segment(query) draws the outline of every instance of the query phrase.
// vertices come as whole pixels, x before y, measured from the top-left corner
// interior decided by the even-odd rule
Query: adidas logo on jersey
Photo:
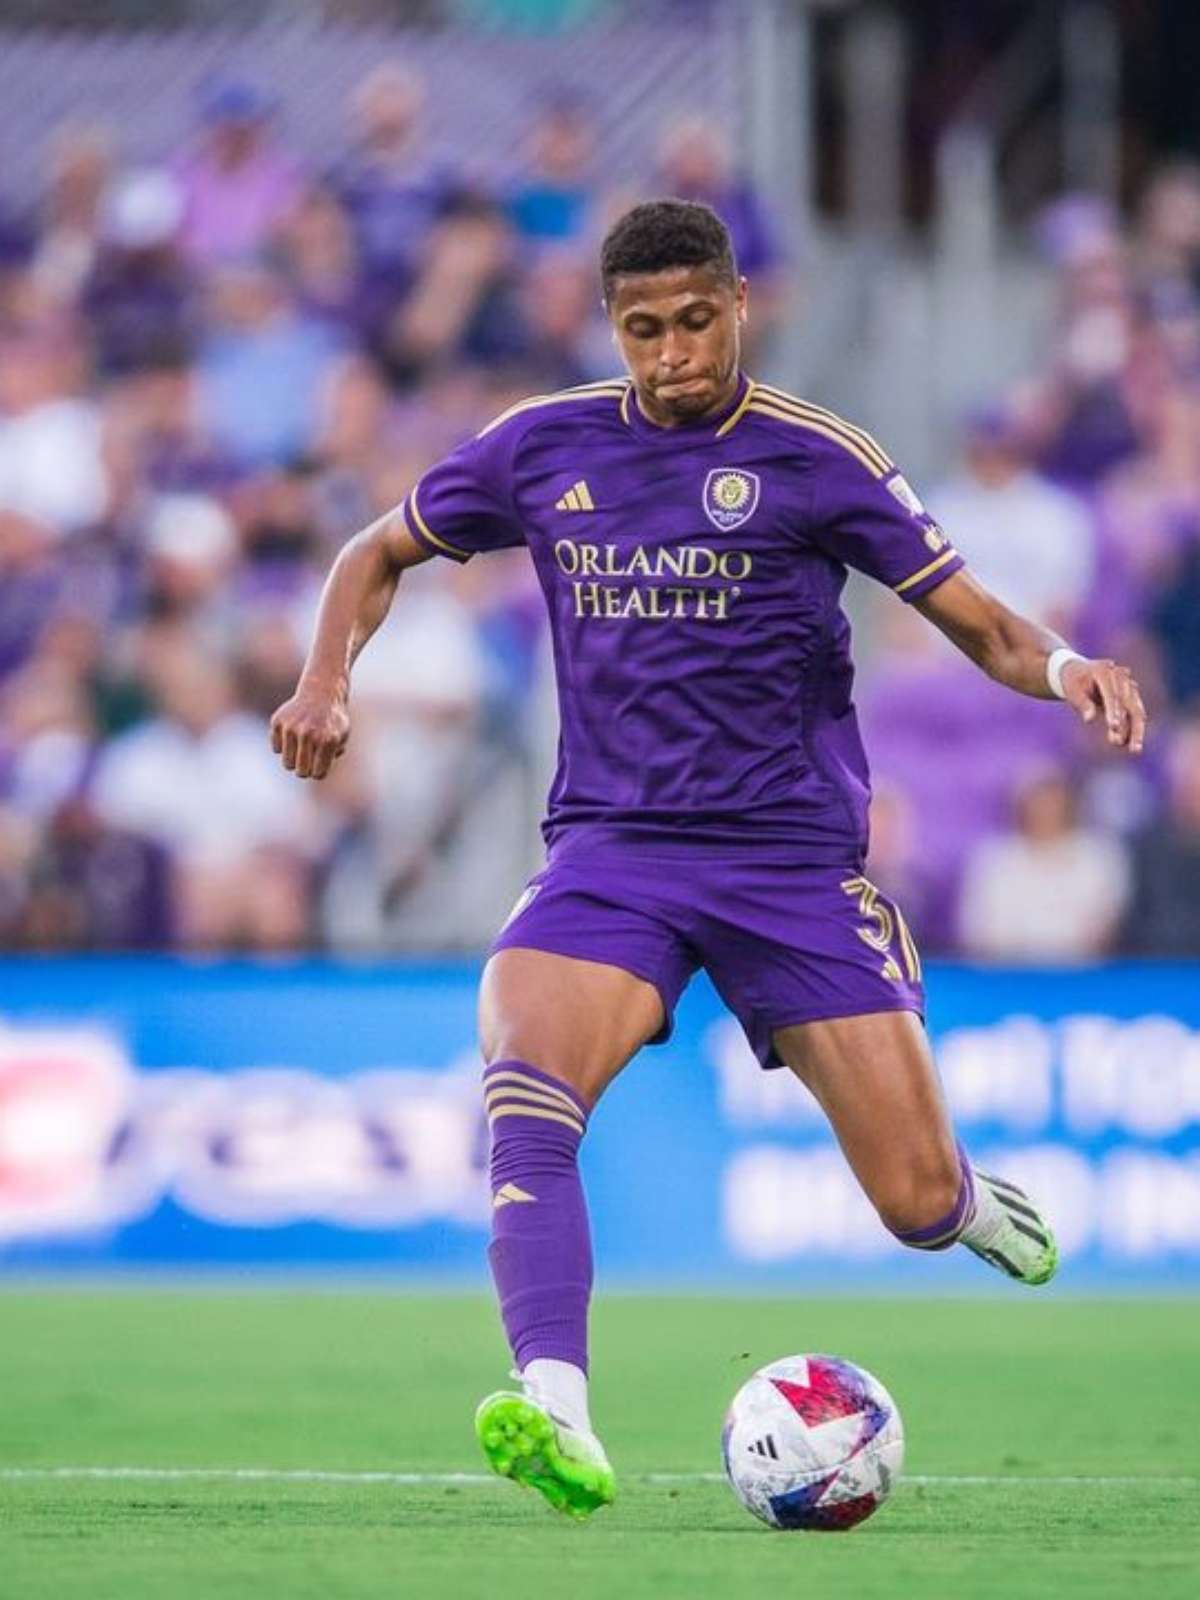
[[[555,509],[561,511],[591,511],[595,509],[591,495],[585,480],[580,480],[555,503]]]

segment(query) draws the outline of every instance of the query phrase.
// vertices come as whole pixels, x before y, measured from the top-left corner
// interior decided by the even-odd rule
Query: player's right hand
[[[327,775],[333,763],[345,751],[350,731],[349,712],[342,696],[301,684],[294,695],[277,710],[271,720],[271,741],[274,752],[281,757],[284,767],[302,778],[322,779]]]

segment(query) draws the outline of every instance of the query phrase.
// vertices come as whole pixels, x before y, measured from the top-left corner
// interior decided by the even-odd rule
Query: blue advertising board
[[[415,1279],[483,1280],[487,1220],[486,1131],[478,1104],[474,966],[106,959],[0,961],[0,1270],[206,1268],[389,1269]],[[942,966],[929,973],[933,1042],[960,1132],[979,1162],[1029,1184],[1057,1225],[1070,1283],[1200,1287],[1200,967],[1123,965],[1083,971],[996,972]],[[990,1276],[963,1251],[932,1259],[902,1250],[884,1231],[858,1191],[811,1098],[788,1072],[762,1073],[710,987],[699,979],[685,995],[671,1042],[638,1056],[594,1115],[583,1156],[603,1282],[758,1285],[801,1283],[953,1288],[983,1287]]]

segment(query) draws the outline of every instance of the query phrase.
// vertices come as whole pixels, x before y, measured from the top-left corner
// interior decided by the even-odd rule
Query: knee
[[[479,1044],[485,1066],[490,1067],[506,1061],[517,1061],[564,1080],[577,1090],[593,1073],[595,1048],[587,1033],[573,1032],[552,1015],[547,1016],[545,1007],[522,1003],[509,1003],[502,1006],[491,1005],[481,1008],[479,1020]]]
[[[922,1243],[909,1237],[944,1223],[947,1231],[953,1231],[961,1222],[964,1176],[958,1160],[915,1166],[903,1172],[872,1196],[877,1211],[886,1228],[907,1243]]]

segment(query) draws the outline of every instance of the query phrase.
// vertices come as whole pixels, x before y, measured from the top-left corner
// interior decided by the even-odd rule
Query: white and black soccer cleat
[[[1014,1184],[973,1168],[976,1191],[975,1214],[960,1239],[973,1253],[1007,1275],[1030,1286],[1041,1286],[1053,1278],[1058,1266],[1058,1248],[1052,1231],[1024,1191]]]

